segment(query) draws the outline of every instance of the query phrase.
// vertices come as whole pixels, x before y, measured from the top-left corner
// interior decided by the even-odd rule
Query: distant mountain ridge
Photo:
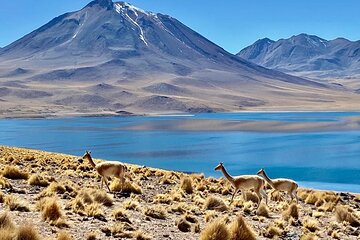
[[[80,10],[64,14],[55,18],[46,24],[0,50],[0,97],[7,103],[0,106],[0,113],[23,111],[20,105],[31,112],[53,113],[86,112],[131,112],[138,113],[235,111],[245,109],[274,107],[285,108],[312,105],[320,99],[322,103],[336,101],[330,97],[344,94],[336,86],[289,75],[262,67],[231,54],[171,16],[145,11],[125,2],[113,2],[109,0],[94,0]],[[303,92],[308,92],[304,98]]]
[[[301,72],[305,73],[310,72],[316,72],[315,76],[320,77],[343,77],[360,74],[360,41],[353,41],[343,38],[337,38],[333,40],[326,40],[315,35],[299,34],[286,39],[282,39],[275,41],[266,38],[258,40],[253,44],[241,50],[237,55],[242,58],[265,67],[289,73],[301,75]]]

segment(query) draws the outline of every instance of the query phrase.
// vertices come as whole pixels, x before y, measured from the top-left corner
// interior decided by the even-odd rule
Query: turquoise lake
[[[194,131],[158,130],[128,130],[132,127],[147,123],[168,124],[173,121],[192,119],[201,121],[202,119],[227,120],[298,122],[338,122],[344,117],[359,117],[360,113],[356,112],[281,112],[279,113],[216,113],[179,116],[133,117],[99,117],[36,119],[0,119],[0,145],[23,147],[70,154],[80,156],[87,150],[91,150],[93,157],[111,160],[116,160],[148,166],[190,172],[201,172],[208,176],[220,177],[222,173],[214,171],[214,167],[221,161],[232,175],[254,174],[263,167],[271,178],[282,177],[291,178],[299,182],[301,186],[341,191],[360,192],[360,130],[331,131],[271,132],[233,130],[235,131]]]

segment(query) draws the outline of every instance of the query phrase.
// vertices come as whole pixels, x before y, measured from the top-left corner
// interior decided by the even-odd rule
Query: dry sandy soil
[[[7,237],[30,231],[25,225],[30,226],[32,233],[27,239],[189,239],[216,240],[237,239],[359,239],[360,196],[356,194],[327,192],[304,189],[298,189],[299,203],[289,203],[290,199],[285,194],[273,193],[268,188],[269,203],[267,207],[262,203],[257,210],[257,197],[251,192],[237,195],[233,203],[229,204],[233,190],[225,179],[206,178],[202,175],[167,171],[145,167],[129,165],[128,178],[123,193],[119,193],[119,182],[113,179],[110,186],[114,193],[108,193],[100,189],[100,178],[88,162],[80,164],[75,156],[2,146],[0,146],[1,191],[0,198],[0,230],[2,239],[26,239]]]

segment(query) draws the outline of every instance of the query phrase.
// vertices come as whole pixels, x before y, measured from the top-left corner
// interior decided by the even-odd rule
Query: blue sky
[[[285,38],[301,33],[313,34],[326,39],[333,39],[337,37],[343,37],[353,40],[360,40],[360,16],[359,12],[360,6],[360,1],[356,0],[337,1],[333,0],[303,0],[299,1],[291,0],[228,0],[224,1],[202,0],[131,0],[130,3],[145,10],[171,15],[228,51],[235,53],[260,38],[268,37],[274,40]],[[0,47],[3,47],[41,26],[62,13],[78,10],[87,4],[90,0],[5,0],[1,2],[0,15]]]

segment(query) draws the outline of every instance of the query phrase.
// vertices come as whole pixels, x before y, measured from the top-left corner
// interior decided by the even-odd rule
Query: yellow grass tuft
[[[296,203],[292,203],[285,211],[283,211],[282,215],[285,220],[290,220],[288,219],[292,218],[297,220],[299,217],[299,211],[298,207]]]
[[[270,215],[268,207],[262,202],[261,202],[256,212],[257,215],[260,216],[268,218],[270,217]]]
[[[136,200],[130,199],[123,202],[123,207],[127,210],[136,210],[140,209],[140,205],[138,201]]]
[[[46,187],[49,185],[49,182],[45,179],[39,175],[37,174],[33,174],[33,176],[32,174],[28,180],[28,184],[33,186],[37,186]]]
[[[92,233],[87,234],[86,239],[87,240],[97,240],[97,234],[94,232],[90,232]]]
[[[12,221],[11,217],[8,212],[2,212],[0,215],[0,229],[13,229],[14,227],[14,225]]]
[[[12,211],[29,212],[30,210],[28,206],[24,202],[20,200],[16,197],[12,195],[9,195],[5,197],[4,202],[9,208]]]
[[[135,238],[137,240],[149,240],[153,239],[142,231],[138,230],[139,231],[135,231],[133,234],[133,238]]]
[[[112,181],[109,187],[110,187],[111,191],[121,191],[129,193],[141,194],[142,192],[142,190],[140,186],[135,183],[132,183],[128,181],[125,181],[124,186],[122,186],[121,181],[118,179],[116,179]]]
[[[266,231],[264,235],[269,238],[273,238],[281,236],[283,232],[279,227],[272,224],[270,224],[266,230]]]
[[[38,209],[41,211],[42,217],[45,221],[51,223],[49,224],[54,225],[60,227],[66,227],[67,225],[65,221],[64,220],[64,216],[62,212],[62,210],[57,198],[55,197],[47,197],[40,199],[37,204]]]
[[[72,240],[72,238],[70,234],[64,231],[60,231],[58,234],[57,238],[55,239],[58,240]]]
[[[98,203],[95,202],[89,205],[85,206],[85,214],[90,217],[99,218],[103,219],[104,217],[104,212],[101,205]]]
[[[178,228],[181,232],[190,232],[191,230],[191,223],[187,221],[184,217],[179,218],[181,219],[177,219],[175,223]]]
[[[0,184],[1,188],[12,188],[12,186],[10,182],[8,181],[10,180],[8,180],[2,176],[0,176]]]
[[[350,207],[346,206],[340,205],[336,207],[335,211],[335,215],[338,222],[348,222],[351,226],[355,227],[359,227],[360,226],[360,222],[357,218],[353,213],[353,211]]]
[[[44,239],[40,237],[36,229],[33,225],[25,225],[20,227],[19,227],[16,232],[17,238],[16,236],[16,240],[37,240]]]
[[[309,233],[311,234],[306,234],[300,237],[300,240],[317,240],[318,239],[315,234]]]
[[[315,232],[315,231],[319,230],[319,222],[317,220],[313,219],[312,219],[308,217],[308,218],[305,219],[303,223],[303,226],[311,232]]]
[[[158,219],[166,219],[166,214],[162,207],[160,206],[151,206],[153,207],[149,207],[145,209],[144,214],[147,216]]]
[[[23,179],[27,180],[28,178],[28,173],[26,172],[21,171],[19,168],[12,166],[10,166],[6,165],[2,173],[3,176],[10,179]]]
[[[248,191],[246,191],[243,195],[244,200],[246,201],[250,201],[256,203],[260,202],[259,201],[259,198],[258,197],[255,193]]]
[[[193,192],[192,179],[189,177],[185,177],[181,179],[180,186],[181,189],[188,194],[192,194]]]
[[[94,201],[101,204],[105,206],[112,206],[113,204],[113,198],[107,193],[103,190],[93,190],[91,193],[91,195]]]
[[[228,208],[222,199],[217,197],[211,196],[209,196],[205,201],[204,205],[204,209],[207,210],[212,210],[221,211],[226,211]]]
[[[240,214],[234,221],[230,223],[229,227],[230,235],[230,240],[256,240],[256,236],[253,230],[247,224],[244,219]]]
[[[117,221],[132,223],[131,222],[129,218],[128,215],[125,210],[126,209],[120,208],[116,208],[118,209],[115,209],[112,213],[113,218]]]
[[[224,222],[224,219],[220,218],[217,219],[206,225],[202,232],[201,232],[199,240],[230,240],[230,233],[227,227]]]
[[[12,230],[14,229],[6,228],[4,229],[0,229],[0,240],[14,240],[16,237],[16,233]]]

